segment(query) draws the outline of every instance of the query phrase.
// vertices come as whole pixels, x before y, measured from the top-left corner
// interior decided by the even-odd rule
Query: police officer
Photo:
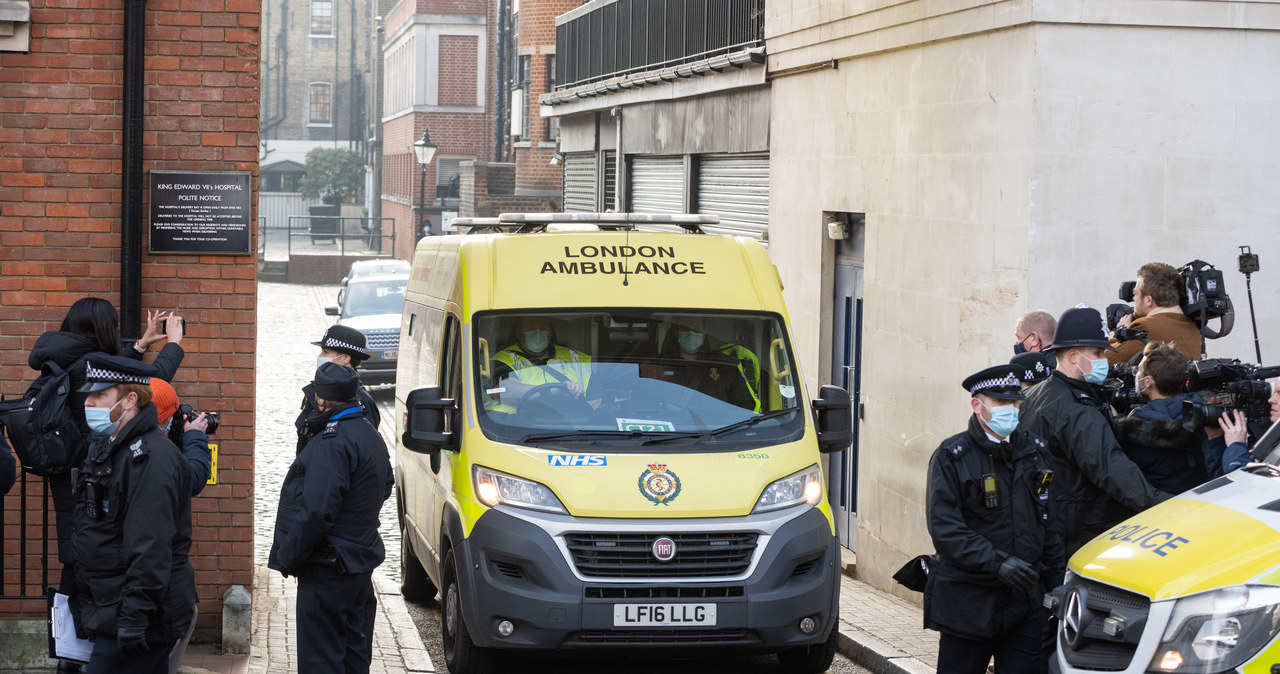
[[[1011,364],[1019,365],[1026,369],[1022,379],[1022,389],[1024,393],[1032,386],[1048,379],[1053,367],[1052,359],[1047,352],[1036,351],[1032,352],[1028,351],[1014,356],[1010,361]]]
[[[1041,646],[1047,617],[1042,596],[1062,581],[1065,565],[1061,539],[1051,520],[1048,492],[1051,479],[1043,438],[1017,429],[1023,367],[1010,364],[989,367],[964,379],[962,386],[971,393],[971,415],[967,431],[945,439],[931,457],[927,490],[928,529],[939,559],[930,571],[924,597],[924,626],[939,631],[939,671],[980,674],[994,655],[996,671],[1001,674],[1038,673],[1044,665]]]
[[[1109,405],[1101,395],[1098,387],[1110,371],[1106,353],[1110,348],[1101,314],[1094,308],[1079,307],[1066,310],[1060,317],[1051,348],[1057,356],[1057,364],[1049,379],[1031,388],[1022,407],[1020,428],[1042,436],[1048,443],[1050,468],[1056,473],[1053,502],[1068,557],[1091,539],[1116,523],[1169,497],[1149,484],[1137,466],[1125,455],[1115,436]]]
[[[311,344],[322,348],[317,359],[317,367],[330,362],[356,369],[363,360],[368,359],[370,355],[366,348],[366,339],[360,331],[347,326],[335,325],[328,328],[320,340]],[[304,395],[300,413],[295,422],[298,435],[297,451],[301,452],[311,438],[324,426],[316,405],[314,392],[310,384],[302,389]],[[377,429],[380,424],[380,413],[377,405],[370,394],[363,386],[359,386],[357,392],[363,415]]]
[[[166,673],[171,650],[192,624],[196,593],[193,570],[187,558],[191,544],[190,469],[185,458],[157,427],[157,417],[146,369],[130,372],[98,366],[91,359],[86,365],[85,417],[92,434],[88,455],[74,478],[77,499],[73,545],[76,556],[71,604],[94,647],[87,671],[91,674],[110,672]]]
[[[295,458],[282,486],[268,568],[298,577],[296,610],[298,672],[369,672],[376,605],[371,577],[373,570],[383,562],[386,553],[378,530],[379,512],[394,487],[388,450],[381,436],[362,413],[358,399],[358,377],[354,369],[334,363],[325,363],[318,368],[311,386],[324,427]]]

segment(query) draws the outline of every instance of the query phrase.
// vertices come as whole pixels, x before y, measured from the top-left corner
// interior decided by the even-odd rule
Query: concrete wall
[[[831,247],[821,222],[824,210],[866,213],[865,319],[862,381],[866,410],[860,437],[858,574],[880,588],[899,591],[889,576],[906,558],[932,549],[923,521],[926,461],[940,440],[963,429],[969,411],[959,381],[968,373],[1011,357],[1014,319],[1030,307],[1058,313],[1080,301],[1100,307],[1115,300],[1116,287],[1147,260],[1179,265],[1199,257],[1226,269],[1227,284],[1240,313],[1235,334],[1209,344],[1209,355],[1254,360],[1243,277],[1235,272],[1236,244],[1249,244],[1262,255],[1264,275],[1280,260],[1280,240],[1265,234],[1280,215],[1280,196],[1272,187],[1280,176],[1279,25],[1254,2],[1154,2],[1166,13],[1132,16],[1123,3],[1107,15],[1082,3],[982,2],[858,2],[837,12],[826,2],[770,3],[767,25],[772,79],[771,254],[782,275],[808,386],[826,381],[830,366]],[[1264,357],[1280,363],[1280,322],[1270,308],[1280,304],[1280,290],[1260,277],[1254,288]],[[1149,25],[1151,15],[1178,27]]]

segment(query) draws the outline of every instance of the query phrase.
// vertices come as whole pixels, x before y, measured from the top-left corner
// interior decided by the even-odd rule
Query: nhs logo
[[[606,457],[603,455],[581,455],[559,454],[548,455],[548,463],[552,466],[607,466]]]

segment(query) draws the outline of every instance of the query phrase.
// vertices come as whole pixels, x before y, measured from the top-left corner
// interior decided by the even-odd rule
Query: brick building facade
[[[556,118],[545,118],[540,115],[539,97],[553,88],[556,51],[556,17],[582,4],[579,0],[523,0],[513,16],[513,23],[517,28],[515,35],[513,91],[522,92],[511,97],[513,107],[511,128],[512,152],[515,165],[515,194],[521,196],[550,198],[556,205],[560,204],[562,172],[561,166],[550,163],[557,151],[559,132]]]
[[[121,305],[122,102],[124,55],[124,0],[31,0],[30,52],[0,54],[0,383],[0,394],[19,397],[36,373],[27,367],[27,355],[39,334],[57,328],[71,302],[91,294]],[[141,284],[141,310],[176,309],[189,320],[186,356],[173,384],[183,400],[198,409],[220,411],[218,480],[193,501],[193,564],[201,598],[199,629],[206,637],[220,630],[222,596],[231,585],[252,586],[256,268],[254,256],[148,254],[144,205]],[[149,170],[251,171],[256,216],[259,127],[259,2],[255,0],[148,0],[145,11],[145,76],[142,185]],[[40,552],[43,483],[26,475],[4,500],[0,532],[4,556],[0,616],[43,617],[43,556]],[[50,519],[49,585],[57,585],[59,573]],[[142,327],[124,326],[121,333],[137,337]],[[25,578],[19,572],[22,550],[27,551]]]
[[[494,149],[495,46],[496,4],[482,0],[401,0],[386,17],[384,50],[384,93],[382,126],[382,217],[396,219],[396,257],[409,259],[421,233],[420,218],[439,234],[441,211],[458,209],[456,191],[463,161],[492,159]],[[439,148],[423,179],[422,172],[411,147],[425,131]]]

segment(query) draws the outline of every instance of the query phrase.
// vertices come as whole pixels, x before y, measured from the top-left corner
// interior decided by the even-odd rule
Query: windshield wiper
[[[786,414],[797,412],[799,408],[787,408],[761,414],[711,430],[706,431],[682,433],[655,438],[642,443],[643,447],[681,439],[701,439],[713,437],[750,427],[767,420],[776,418]]]
[[[521,443],[539,442],[568,439],[584,439],[594,436],[613,438],[636,438],[644,435],[643,431],[590,430],[584,429],[557,433],[531,434],[522,438]]]

